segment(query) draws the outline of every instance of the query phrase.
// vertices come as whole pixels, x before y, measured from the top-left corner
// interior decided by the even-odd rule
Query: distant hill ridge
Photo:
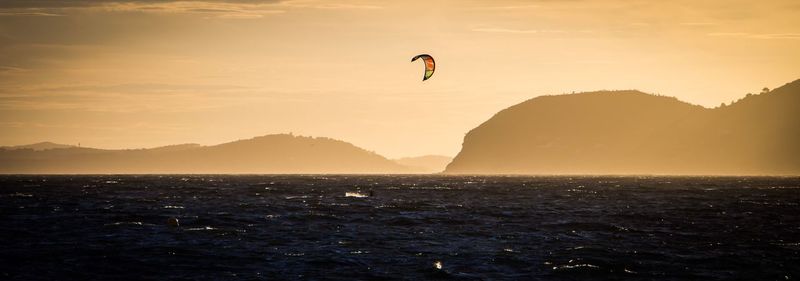
[[[710,109],[680,101],[674,98],[652,95],[637,91],[603,91],[553,96],[540,96],[501,111],[466,135],[460,152],[448,166],[444,173],[455,174],[716,174],[800,175],[800,79],[760,95],[749,95],[733,104]]]
[[[202,146],[195,144],[176,145],[149,149],[111,150],[71,147],[46,150],[16,149],[0,149],[0,173],[191,173],[345,173],[400,173],[409,172],[408,168],[385,158],[375,153],[364,150],[349,143],[328,138],[295,136],[287,134],[274,134],[210,146]]]
[[[408,157],[396,159],[393,159],[393,161],[399,164],[409,167],[413,172],[418,173],[438,173],[444,171],[445,167],[452,161],[451,157],[439,155],[423,155],[425,156],[412,157]]]
[[[54,149],[67,148],[74,147],[71,145],[59,144],[51,142],[41,142],[27,145],[9,146],[0,147],[0,149],[8,149],[12,150],[19,149],[29,149],[38,151],[45,150]]]

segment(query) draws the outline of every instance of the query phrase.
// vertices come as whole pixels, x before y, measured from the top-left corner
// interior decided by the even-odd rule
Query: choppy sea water
[[[455,177],[433,176],[151,176],[0,176],[0,280],[288,280],[409,280],[432,279],[475,280],[579,280],[687,280],[794,280],[800,277],[800,178],[613,177]],[[167,224],[169,218],[178,218],[179,226]]]

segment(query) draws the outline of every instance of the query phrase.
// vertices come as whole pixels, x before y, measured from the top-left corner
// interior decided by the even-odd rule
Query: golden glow
[[[47,141],[105,148],[149,147],[186,142],[213,144],[270,133],[288,132],[341,139],[390,157],[430,154],[456,155],[464,134],[502,109],[537,95],[608,89],[634,89],[671,96],[704,106],[713,106],[800,78],[800,2],[794,0],[644,1],[611,0],[599,1],[267,1],[262,3],[214,1],[121,1],[115,4],[85,0],[55,6],[52,1],[11,1],[0,4],[0,132],[0,146]],[[430,53],[438,62],[435,76],[421,83],[419,65],[408,60],[419,53]]]

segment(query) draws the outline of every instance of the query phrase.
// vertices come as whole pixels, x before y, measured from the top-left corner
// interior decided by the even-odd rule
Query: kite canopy
[[[412,58],[411,62],[413,62],[417,60],[417,59],[421,59],[424,61],[425,65],[425,72],[423,77],[423,81],[424,81],[430,78],[433,74],[435,70],[435,62],[433,58],[429,55],[427,54],[421,54]]]

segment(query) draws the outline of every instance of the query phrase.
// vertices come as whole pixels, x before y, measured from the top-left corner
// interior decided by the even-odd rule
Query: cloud
[[[0,10],[32,10],[86,8],[101,8],[115,10],[164,11],[232,14],[232,12],[239,13],[245,11],[250,11],[246,14],[258,14],[258,10],[267,6],[274,8],[278,6],[292,8],[305,8],[339,10],[365,10],[382,9],[383,7],[370,2],[367,4],[348,2],[331,3],[331,1],[307,0],[2,0],[0,4]],[[13,14],[42,15],[47,13],[29,12],[18,12]]]
[[[0,16],[44,16],[48,17],[53,16],[64,16],[61,14],[50,13],[38,12],[0,12]]]
[[[205,18],[220,18],[241,19],[260,18],[270,14],[280,14],[292,9],[348,10],[373,10],[385,8],[370,2],[359,2],[347,1],[335,3],[331,1],[311,0],[107,0],[0,0],[0,16],[62,16],[74,10],[113,11],[132,11],[152,13],[187,13],[204,15]]]
[[[800,33],[782,33],[780,34],[759,34],[753,35],[753,38],[764,39],[800,39]]]
[[[29,71],[28,69],[10,66],[0,66],[0,75],[5,74],[11,74]]]
[[[267,14],[283,13],[284,11],[276,9],[276,5],[284,0],[150,0],[114,0],[108,1],[92,0],[5,0],[0,3],[0,16],[62,16],[74,10],[124,11],[133,11],[155,13],[191,13],[207,15],[206,17],[231,18],[260,18]]]
[[[525,30],[517,29],[497,28],[475,28],[471,30],[475,32],[497,33],[506,33],[527,34],[533,34],[538,33],[541,31],[535,30]]]
[[[163,112],[197,111],[249,103],[259,100],[269,98],[259,93],[264,89],[232,85],[216,84],[174,84],[152,83],[131,83],[127,84],[102,84],[26,87],[0,87],[0,110],[62,110],[66,109],[111,112],[157,111]]]
[[[313,8],[322,9],[364,9],[368,10],[375,9],[381,9],[384,7],[373,5],[363,5],[343,4],[325,4],[321,5],[312,6]]]
[[[331,3],[331,1],[307,0],[289,0],[281,3],[281,5],[294,8],[309,8],[316,9],[339,10],[370,10],[381,9],[385,7],[372,4],[343,3]]]
[[[240,12],[222,13],[212,14],[214,18],[231,19],[250,19],[263,18],[267,14],[275,14],[286,13],[282,10],[272,10],[268,11],[264,11],[252,13]]]
[[[522,34],[550,34],[563,33],[566,31],[560,30],[546,30],[524,29],[520,29],[498,28],[473,28],[471,31],[475,32],[494,33]]]
[[[251,88],[233,85],[223,85],[205,84],[201,85],[187,84],[142,83],[128,83],[124,84],[90,85],[77,85],[61,86],[39,87],[33,88],[30,90],[45,92],[80,92],[113,93],[140,94],[155,94],[160,95],[172,93],[199,92],[213,92],[217,93],[237,91],[250,90]]]
[[[708,33],[707,36],[718,37],[736,38],[757,39],[786,39],[795,40],[800,39],[800,33],[773,33],[759,34],[740,32],[717,32],[715,33]]]
[[[172,7],[172,9],[167,9],[167,11],[204,14],[210,15],[217,18],[245,19],[256,18],[261,18],[268,14],[274,14],[285,13],[285,10],[261,9],[254,9],[251,7],[240,7],[236,6],[222,7],[201,7],[197,8],[188,6],[186,7]]]
[[[237,10],[227,9],[204,8],[203,8],[193,8],[185,10],[191,12],[206,13],[226,13],[237,12]]]
[[[702,26],[716,26],[720,24],[713,22],[683,22],[678,24],[685,26],[704,27]]]
[[[744,37],[748,35],[748,33],[738,32],[715,32],[714,33],[710,33],[706,34],[709,36],[716,37]]]
[[[103,0],[3,0],[0,4],[0,9],[8,9],[31,8],[37,9],[58,8],[92,7],[99,6],[105,6],[119,4],[137,4],[146,5],[170,3],[182,2],[186,3],[193,2],[218,3],[241,4],[271,4],[279,2],[281,0],[204,0],[198,1],[176,0],[113,0],[109,1]]]
[[[540,5],[536,4],[529,4],[525,5],[516,5],[494,6],[490,6],[478,7],[474,9],[485,10],[510,10],[531,9],[537,9],[541,7]]]

